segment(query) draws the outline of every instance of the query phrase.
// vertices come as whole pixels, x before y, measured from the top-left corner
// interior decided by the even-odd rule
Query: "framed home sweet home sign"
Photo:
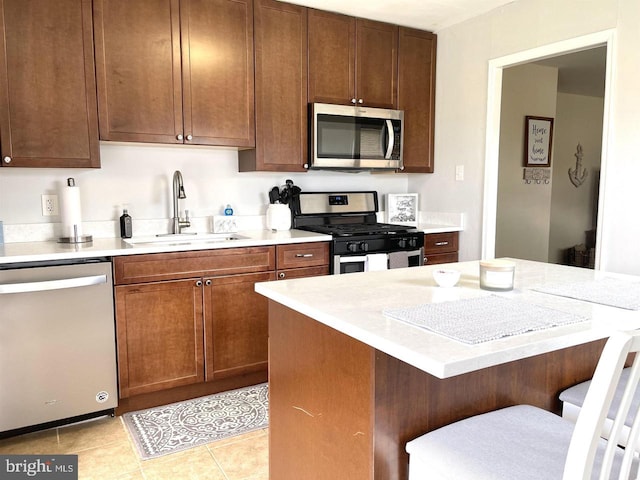
[[[550,167],[551,161],[551,156],[553,129],[553,118],[533,116],[525,116],[525,147],[524,158],[526,167]]]

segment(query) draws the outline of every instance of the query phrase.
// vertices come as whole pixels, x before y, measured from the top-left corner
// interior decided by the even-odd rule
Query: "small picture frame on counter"
[[[415,226],[418,224],[418,193],[407,193],[405,194],[387,194],[386,211],[387,217],[386,219],[388,223]]]

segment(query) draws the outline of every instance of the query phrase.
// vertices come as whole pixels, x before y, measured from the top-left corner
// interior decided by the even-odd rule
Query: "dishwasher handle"
[[[98,275],[46,281],[5,284],[0,284],[0,294],[9,294],[22,293],[37,292],[64,289],[97,285],[107,283],[107,275]]]

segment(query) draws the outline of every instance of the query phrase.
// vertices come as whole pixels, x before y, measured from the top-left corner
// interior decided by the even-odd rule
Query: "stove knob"
[[[366,252],[369,250],[369,246],[367,242],[360,242],[359,246],[361,251]]]
[[[400,238],[398,241],[398,246],[401,248],[406,248],[407,244],[407,242],[406,238]]]
[[[353,242],[349,242],[348,244],[347,242],[347,250],[354,253],[358,251],[358,244]]]
[[[409,246],[413,248],[415,248],[417,246],[417,242],[416,238],[410,238],[409,241]]]

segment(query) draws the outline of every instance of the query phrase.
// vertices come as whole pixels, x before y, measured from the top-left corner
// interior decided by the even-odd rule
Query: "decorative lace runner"
[[[414,325],[467,344],[476,344],[538,330],[585,321],[589,319],[580,316],[546,307],[526,303],[493,295],[484,297],[439,303],[426,304],[398,309],[384,309],[383,314],[392,318]]]
[[[583,301],[621,308],[629,310],[640,310],[640,282],[636,282],[617,278],[607,277],[602,279],[582,282],[578,282],[566,284],[554,284],[533,288],[534,291],[575,299]]]

